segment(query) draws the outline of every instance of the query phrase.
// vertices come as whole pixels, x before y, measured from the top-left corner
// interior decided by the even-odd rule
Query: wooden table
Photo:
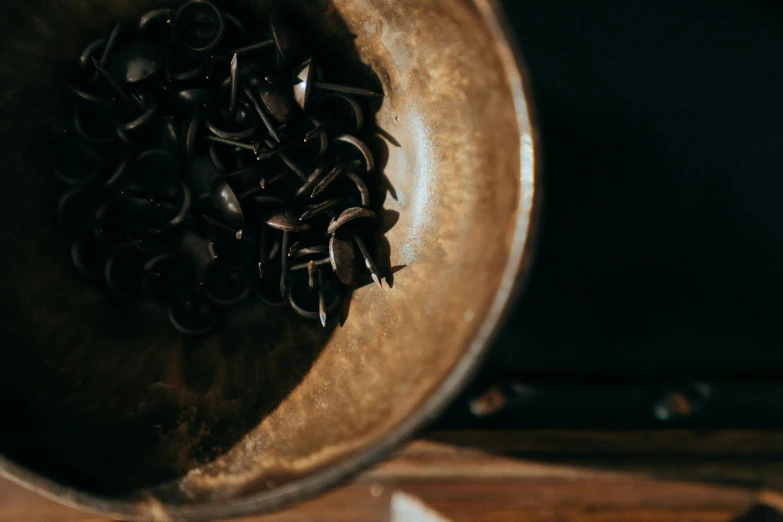
[[[398,455],[358,478],[353,484],[277,515],[240,519],[244,522],[427,522],[431,521],[476,522],[678,522],[783,521],[773,508],[783,506],[783,432],[726,431],[703,433],[684,431],[634,432],[611,432],[526,431],[522,432],[474,432],[434,433],[405,447]],[[0,522],[98,522],[106,519],[80,513],[34,495],[8,482],[0,482]]]

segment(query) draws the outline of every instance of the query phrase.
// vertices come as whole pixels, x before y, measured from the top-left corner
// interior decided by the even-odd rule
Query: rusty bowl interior
[[[70,265],[66,245],[55,227],[47,129],[61,114],[63,70],[96,35],[104,34],[120,19],[129,19],[165,2],[146,0],[4,0],[0,16],[0,125],[2,159],[0,289],[0,473],[64,503],[127,520],[205,520],[273,510],[321,491],[376,461],[432,418],[465,381],[494,331],[529,259],[534,199],[533,139],[520,68],[491,0],[296,0],[297,9],[318,28],[329,45],[355,46],[359,58],[373,70],[387,95],[377,123],[400,144],[390,146],[384,169],[397,195],[386,199],[385,208],[400,213],[399,221],[388,233],[392,266],[398,267],[392,290],[368,286],[355,291],[346,323],[329,332],[282,314],[237,313],[220,332],[202,340],[182,339],[155,309],[108,301],[101,292],[77,279]],[[261,18],[269,3],[259,0],[227,0],[219,4]]]

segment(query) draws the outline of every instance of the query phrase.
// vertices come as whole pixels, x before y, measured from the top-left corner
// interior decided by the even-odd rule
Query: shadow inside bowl
[[[0,452],[13,461],[64,484],[102,496],[121,497],[174,480],[221,457],[261,423],[302,382],[338,325],[336,316],[325,329],[318,322],[297,317],[289,308],[270,308],[252,298],[228,310],[222,326],[204,338],[185,338],[171,328],[164,308],[156,303],[112,299],[98,284],[81,280],[70,264],[68,251],[71,239],[56,228],[53,209],[60,190],[50,172],[49,159],[40,148],[51,141],[50,127],[61,122],[71,103],[60,97],[67,65],[74,62],[80,49],[99,35],[106,34],[118,19],[129,21],[153,7],[171,4],[143,0],[131,2],[90,2],[92,19],[74,19],[70,15],[42,9],[39,13],[63,40],[63,46],[53,48],[53,41],[36,41],[12,54],[26,82],[32,75],[40,77],[12,109],[4,109],[0,126],[10,173],[0,194],[0,211],[9,225],[0,228],[7,255],[0,256],[0,307],[3,335],[0,351],[0,411],[4,412],[0,434]],[[292,11],[323,57],[323,69],[347,72],[345,82],[377,90],[382,83],[359,59],[346,28],[326,34],[320,23],[322,5],[311,1],[304,10]],[[219,4],[251,27],[266,20],[264,12],[246,11],[240,1]],[[389,268],[391,251],[381,233],[377,239],[380,269]],[[374,175],[386,179],[383,172],[388,154],[380,153]],[[374,194],[375,207],[382,207],[386,189]],[[379,107],[365,103],[365,115],[375,114]],[[384,233],[397,223],[393,216],[385,222]],[[346,311],[351,301],[351,290],[344,295]]]

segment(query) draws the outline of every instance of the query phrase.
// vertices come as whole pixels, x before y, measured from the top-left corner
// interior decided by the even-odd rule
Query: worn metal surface
[[[273,510],[322,491],[378,460],[431,419],[463,385],[494,332],[529,258],[534,200],[534,145],[525,91],[512,48],[490,0],[300,0],[301,11],[330,28],[323,41],[350,50],[354,33],[358,56],[381,80],[386,97],[378,123],[401,146],[389,145],[388,158],[379,158],[393,189],[384,206],[401,217],[387,235],[392,267],[400,268],[389,291],[370,285],[355,293],[344,325],[328,333],[283,311],[264,316],[238,311],[218,333],[202,341],[182,340],[155,310],[106,302],[106,297],[84,285],[71,271],[48,214],[51,180],[39,140],[56,117],[62,64],[71,61],[92,38],[121,18],[135,16],[164,2],[95,0],[26,2],[6,1],[0,26],[9,28],[8,18],[21,14],[0,44],[0,133],[6,166],[0,204],[6,225],[0,231],[7,252],[0,259],[0,332],[0,403],[5,417],[0,442],[0,473],[49,496],[84,509],[131,520],[205,520]],[[258,17],[263,2],[225,2]]]

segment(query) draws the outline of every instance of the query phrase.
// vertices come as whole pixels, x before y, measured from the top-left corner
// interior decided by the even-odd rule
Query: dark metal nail
[[[205,105],[208,100],[211,92],[205,88],[193,88],[177,91],[174,95],[174,100],[176,101],[178,110],[184,113],[195,110],[197,108]]]
[[[135,106],[137,102],[140,108],[137,114],[128,119],[117,119],[115,122],[116,127],[121,130],[127,132],[139,130],[153,119],[159,108],[159,99],[151,93],[144,94],[142,93],[135,93],[131,96]]]
[[[268,48],[275,46],[275,40],[266,40],[242,47],[233,51],[233,54],[242,54],[249,53],[260,50]]]
[[[178,230],[174,228],[170,228],[166,226],[165,218],[162,218],[160,210],[153,206],[152,208],[140,209],[133,214],[129,220],[130,229],[128,230],[127,237],[131,244],[143,252],[151,254],[156,254],[172,251],[177,243]]]
[[[161,203],[173,204],[175,201],[173,197],[163,194],[156,194],[147,190],[139,189],[124,189],[120,191],[120,195],[126,198],[145,202],[153,204],[163,204]]]
[[[383,98],[384,94],[374,92],[366,89],[335,84],[331,83],[316,81],[312,86],[322,89],[342,93],[366,97]]]
[[[366,267],[370,271],[373,281],[377,283],[382,290],[384,285],[382,283],[376,267],[369,252],[360,236],[354,231],[353,236],[355,241],[360,250],[362,255],[364,258]]]
[[[226,26],[222,11],[212,3],[206,0],[192,0],[182,5],[177,11],[175,17],[178,39],[194,51],[204,53],[212,50],[220,43],[224,36]]]
[[[237,196],[240,201],[244,200],[253,195],[265,189],[266,184],[266,180],[262,177],[260,181],[256,186],[252,187],[245,191],[241,193]]]
[[[258,91],[260,98],[267,110],[278,122],[282,123],[291,122],[296,114],[294,101],[289,94],[280,88],[267,85],[259,85]]]
[[[307,271],[308,269],[308,281],[310,289],[314,289],[318,286],[317,275],[318,271],[317,266],[318,266],[315,261],[312,260],[308,262]]]
[[[106,42],[106,38],[99,38],[88,45],[82,52],[78,60],[79,68],[83,71],[87,70],[92,64],[92,58],[101,58],[98,54],[100,50],[104,48]],[[93,76],[97,81],[98,71],[94,71]]]
[[[300,221],[305,221],[319,216],[328,210],[334,207],[343,203],[343,201],[338,199],[331,199],[333,200],[328,200],[313,206],[300,216]]]
[[[81,158],[90,163],[104,167],[108,166],[108,160],[95,149],[89,145],[77,139],[72,140],[72,144]]]
[[[355,173],[350,172],[346,174],[346,178],[350,179],[354,183],[360,194],[361,198],[361,203],[363,207],[369,207],[371,202],[369,190],[363,180]]]
[[[353,242],[350,236],[338,233],[332,236],[329,247],[331,265],[335,274],[342,284],[349,285],[352,283],[355,271],[355,258],[356,256]]]
[[[175,227],[183,223],[187,217],[190,210],[192,200],[190,190],[186,184],[174,177],[170,186],[176,195],[172,195],[164,193],[156,193],[141,189],[125,189],[120,193],[125,197],[138,200],[146,201],[156,206],[156,208],[162,211],[158,219],[161,224],[167,228]]]
[[[353,207],[344,211],[337,217],[333,219],[328,228],[327,234],[331,235],[335,233],[344,226],[357,220],[367,219],[377,221],[378,217],[376,213],[368,209],[357,207]]]
[[[248,149],[241,147],[236,147],[234,150],[234,157],[237,167],[241,170],[246,168],[246,164],[245,157],[241,151]],[[260,145],[253,147],[257,150]]]
[[[275,229],[283,231],[283,237],[282,252],[285,253],[289,251],[290,232],[299,232],[309,230],[310,226],[308,222],[300,222],[298,219],[298,213],[294,210],[290,208],[273,214],[266,220],[267,225]],[[280,285],[281,295],[285,295],[286,291],[288,260],[288,255],[282,255],[282,271]]]
[[[323,166],[318,166],[313,172],[306,180],[302,186],[298,189],[296,193],[296,197],[302,197],[306,194],[311,193],[314,188],[318,185],[322,178],[327,172]]]
[[[137,41],[129,44],[117,51],[112,60],[110,68],[112,77],[128,83],[137,83],[146,80],[159,72],[163,65],[163,60],[160,53],[156,47],[150,43],[145,41]]]
[[[105,189],[113,186],[123,179],[130,166],[132,155],[127,151],[122,153],[119,159],[101,185]]]
[[[288,168],[296,175],[302,180],[306,180],[307,176],[295,162],[286,154],[281,152],[279,155],[279,157]]]
[[[292,208],[277,211],[270,215],[266,220],[266,224],[270,227],[280,231],[297,232],[302,232],[310,230],[313,226],[308,222],[298,220],[301,213]],[[286,247],[284,251],[289,251]]]
[[[107,104],[108,100],[101,96],[93,93],[89,91],[73,85],[69,86],[69,92],[79,100],[92,104],[99,106]]]
[[[194,201],[206,197],[210,197],[210,208],[211,206],[212,191],[216,181],[222,176],[211,160],[205,156],[201,156],[191,159],[188,163],[188,183],[191,187],[194,195]]]
[[[204,78],[209,74],[214,63],[209,57],[199,56],[199,61],[190,60],[184,63],[186,69],[182,70],[173,70],[169,73],[174,81],[181,82],[188,82]],[[178,63],[180,65],[184,64]]]
[[[243,86],[249,86],[255,88],[259,83],[257,76],[260,72],[262,67],[260,63],[255,63],[239,67],[238,74],[238,78]],[[230,88],[231,82],[230,74],[228,77],[224,78],[219,87],[218,92],[222,92]],[[228,57],[234,56],[231,53]]]
[[[212,209],[213,215],[204,215],[203,218],[211,225],[230,234],[238,240],[242,239],[243,235],[244,219],[239,201],[233,191],[224,180],[218,178],[217,183],[221,188],[213,193],[212,202],[213,200]]]
[[[323,178],[313,190],[310,197],[315,198],[319,195],[325,190],[344,172],[345,166],[343,165],[337,165]]]
[[[229,113],[230,117],[234,117],[237,107],[239,82],[238,77],[239,58],[237,53],[234,53],[230,66],[231,87],[230,94],[230,98]]]
[[[320,137],[329,129],[330,125],[329,123],[325,123],[317,126],[305,134],[303,141],[304,143],[308,143],[314,140],[315,138]]]
[[[322,280],[318,286],[323,290],[325,304],[322,308],[319,303],[320,296],[309,287],[308,277],[304,275],[294,278],[291,286],[291,290],[288,295],[288,300],[291,307],[297,314],[307,319],[322,320],[322,311],[327,315],[334,313],[341,301],[342,294],[332,278],[327,278],[322,276]],[[316,310],[310,310],[310,305]],[[310,301],[306,303],[302,302],[304,300]]]
[[[291,266],[288,270],[292,272],[296,272],[306,270],[307,270],[312,262],[316,267],[329,265],[331,262],[330,258],[323,258],[321,259],[308,261],[308,262],[301,263]]]
[[[237,239],[241,238],[245,220],[240,202],[233,189],[223,178],[218,178],[215,182],[212,192],[214,199],[215,218],[220,222],[234,231]]]
[[[267,180],[266,179],[265,186],[267,187],[272,185],[288,177],[287,173],[281,173]],[[279,198],[274,198],[274,199],[283,201]]]
[[[283,199],[272,196],[268,196],[258,195],[253,198],[253,201],[260,204],[275,205],[281,205],[287,202]]]
[[[341,93],[331,92],[318,97],[318,105],[316,111],[320,118],[330,122],[332,126],[342,129],[342,132],[352,133],[359,132],[364,126],[365,121],[364,112],[360,104],[351,97]],[[339,114],[335,109],[334,101],[341,103],[349,110],[350,115]]]
[[[204,111],[203,107],[201,107],[195,111],[188,127],[186,135],[186,153],[190,156],[194,155],[200,128],[204,118]]]
[[[259,103],[252,91],[249,88],[245,87],[243,89],[246,96],[257,113],[258,114],[267,130],[276,142],[280,142],[280,138],[277,133],[273,124]]]
[[[208,146],[209,155],[213,165],[219,172],[223,174],[227,174],[231,170],[226,164],[221,157],[219,153],[218,148],[214,142],[210,142]]]
[[[267,187],[272,185],[285,178],[287,174],[280,174],[268,180],[262,176],[256,185],[239,194],[238,199],[244,200],[255,194],[254,201],[258,203],[268,203],[273,204],[286,203],[283,199],[275,196],[255,195],[267,188]]]
[[[107,40],[100,58],[100,62],[104,64],[108,62],[119,38],[120,33],[123,27],[121,23],[118,23],[112,30]],[[98,79],[101,72],[99,68],[93,75],[92,79],[92,83],[95,83]],[[96,59],[92,57],[93,63],[95,63]]]
[[[171,9],[165,8],[159,8],[148,12],[141,16],[137,25],[139,33],[144,33],[152,29],[155,24],[159,24],[163,27],[168,26],[173,17],[173,13]]]
[[[99,61],[93,57],[92,62],[99,73],[114,91],[116,95],[125,102],[132,103],[141,111],[145,111],[145,107],[135,96],[131,96],[126,90],[121,87],[118,83]]]
[[[245,102],[239,102],[236,113],[232,116],[227,113],[220,115],[220,119],[216,123],[216,118],[208,118],[206,122],[207,128],[215,135],[222,138],[232,140],[242,140],[250,137],[256,132],[257,128],[255,113],[251,111]]]
[[[293,87],[293,92],[294,98],[298,105],[304,110],[308,110],[309,106],[316,69],[312,64],[311,58],[299,67],[295,74],[296,83]]]
[[[159,130],[159,134],[162,148],[170,153],[179,155],[180,139],[180,131],[178,123],[172,116],[161,118]]]
[[[373,171],[375,167],[375,159],[370,149],[365,143],[354,136],[347,134],[343,134],[334,139],[334,143],[340,143],[348,145],[356,152],[358,152],[364,161],[366,170],[368,172]]]
[[[286,154],[281,150],[277,154],[283,163],[295,174],[303,180],[307,180],[307,176],[295,162]],[[270,149],[274,148],[275,144],[270,140],[265,140],[265,145]],[[274,139],[279,142],[279,137]]]
[[[318,149],[314,156],[313,161],[317,160],[324,156],[328,149],[330,144],[329,139],[328,132],[322,132],[318,135],[320,136],[320,140],[314,140],[310,143],[317,143]],[[311,117],[310,120],[314,127],[320,127],[325,128],[326,126],[321,124],[323,123],[319,120]]]
[[[295,74],[295,81],[293,87],[293,95],[296,102],[302,109],[307,110],[309,106],[312,92],[314,88],[345,94],[367,97],[383,97],[383,95],[366,89],[318,81],[316,78],[316,68],[313,66],[312,59],[309,59],[298,68]]]
[[[248,143],[231,139],[222,138],[216,135],[209,135],[206,139],[213,142],[227,145],[237,147],[242,149],[251,151],[257,155],[259,146],[257,143]]]
[[[205,215],[204,214],[203,219],[207,221],[210,225],[234,235],[234,237],[238,240],[242,239],[243,235],[243,230],[230,227],[209,216]]]
[[[323,272],[319,270],[317,273],[317,281],[319,300],[319,316],[322,326],[326,329],[328,315],[327,313],[325,299],[325,292],[323,278]],[[312,270],[309,271],[310,287],[314,289],[316,284],[313,275],[316,269],[314,263],[312,263]]]
[[[296,32],[286,17],[280,12],[271,13],[269,23],[275,44],[278,57],[278,68],[282,67],[294,60],[299,47],[298,37]]]
[[[294,249],[292,248],[289,252],[289,257],[296,259],[300,259],[304,257],[315,256],[323,256],[329,254],[329,247],[325,245],[312,246],[308,247],[302,247],[301,245]]]
[[[280,76],[273,74],[272,75],[268,75],[264,77],[264,81],[268,84],[270,85],[279,87],[285,84],[285,82]]]
[[[267,160],[293,147],[296,144],[293,142],[285,142],[283,143],[279,143],[265,150],[261,151],[257,154],[257,160]]]
[[[281,235],[276,235],[271,249],[269,252],[268,260],[274,260],[277,256],[277,255],[281,253]]]

